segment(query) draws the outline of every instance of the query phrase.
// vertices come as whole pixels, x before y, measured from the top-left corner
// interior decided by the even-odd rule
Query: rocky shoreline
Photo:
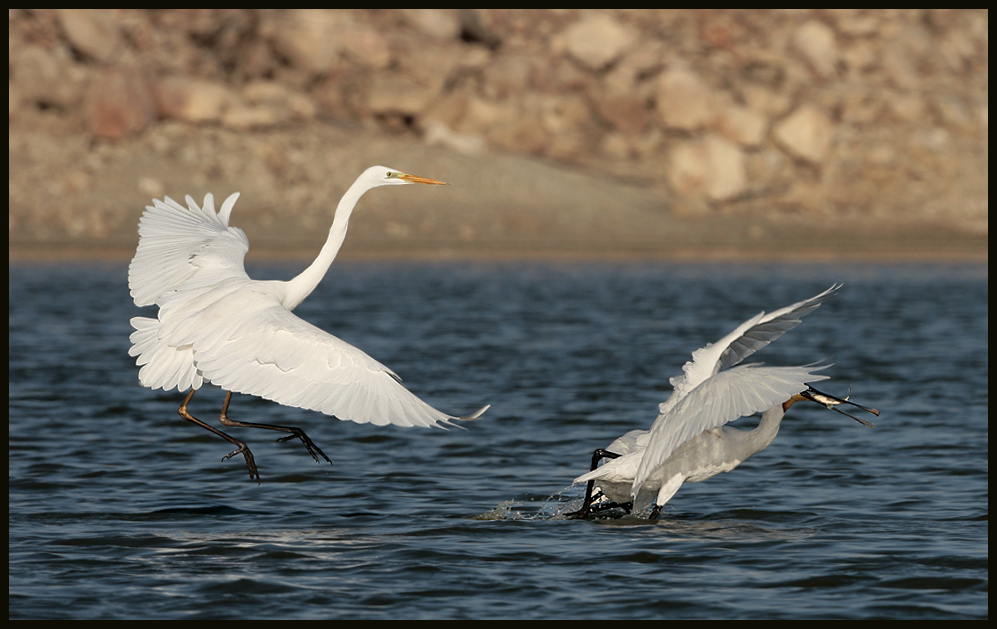
[[[446,180],[453,186],[433,191],[376,191],[363,200],[343,253],[355,257],[643,256],[682,259],[983,259],[988,255],[988,12],[968,10],[839,11],[491,10],[11,10],[9,14],[9,256],[123,256],[134,247],[137,218],[150,197],[242,193],[233,221],[249,233],[254,253],[310,255],[325,236],[337,198],[363,168],[375,162]]]

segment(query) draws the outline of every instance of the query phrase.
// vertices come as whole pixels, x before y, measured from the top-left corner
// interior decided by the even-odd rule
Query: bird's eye
[[[397,178],[402,173],[392,171],[388,171],[386,174],[386,178]]]

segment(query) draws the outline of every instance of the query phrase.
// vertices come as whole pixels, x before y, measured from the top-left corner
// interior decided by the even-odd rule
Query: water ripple
[[[9,618],[567,619],[768,618],[986,618],[988,614],[988,282],[985,266],[815,266],[614,264],[357,264],[339,264],[299,313],[393,367],[412,389],[438,407],[457,412],[493,403],[489,416],[459,431],[416,431],[354,425],[252,399],[236,398],[241,416],[302,425],[334,461],[318,465],[297,446],[246,433],[260,465],[263,484],[250,483],[241,460],[221,460],[230,446],[178,419],[179,394],[141,389],[127,351],[131,308],[122,265],[12,265],[9,274]],[[759,358],[772,365],[829,360],[832,392],[852,394],[884,412],[871,432],[816,409],[793,409],[774,444],[731,473],[682,488],[655,523],[614,512],[590,521],[567,520],[582,494],[570,481],[587,467],[592,450],[629,429],[647,426],[688,354],[753,313],[815,294],[838,280],[846,289]],[[195,401],[206,418],[217,412],[222,394],[205,390]],[[288,276],[293,270],[275,264],[260,270],[272,277]]]

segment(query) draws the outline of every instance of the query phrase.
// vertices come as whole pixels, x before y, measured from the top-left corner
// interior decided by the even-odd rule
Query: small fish
[[[854,416],[836,407],[842,404],[848,404],[877,416],[879,415],[879,411],[875,409],[850,401],[847,397],[843,399],[819,391],[808,385],[808,390],[801,393],[802,396],[829,409],[847,416],[868,427],[873,428],[874,424]]]

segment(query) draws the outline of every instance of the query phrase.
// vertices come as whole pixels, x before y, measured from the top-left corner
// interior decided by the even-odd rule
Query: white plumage
[[[592,471],[575,478],[575,483],[589,483],[582,509],[571,515],[586,516],[593,500],[641,508],[642,503],[650,503],[653,517],[685,482],[697,482],[735,468],[751,455],[767,447],[775,437],[786,409],[796,401],[807,399],[831,408],[843,403],[855,404],[814,391],[808,384],[828,377],[818,373],[822,366],[767,367],[759,364],[739,364],[746,358],[800,323],[802,317],[816,309],[823,300],[840,289],[839,284],[816,296],[770,313],[762,312],[741,324],[725,337],[696,351],[683,368],[683,375],[671,379],[673,394],[659,407],[659,415],[649,430],[632,430],[594,454]],[[764,412],[756,429],[742,430],[725,425],[739,418]],[[597,468],[598,460],[609,459]]]
[[[254,395],[289,406],[305,408],[355,422],[407,426],[444,426],[458,419],[476,419],[486,408],[465,417],[453,417],[428,405],[405,388],[391,370],[358,349],[294,315],[291,311],[312,292],[328,269],[345,238],[350,213],[363,193],[377,186],[418,183],[444,185],[439,181],[406,174],[378,165],[366,170],[344,195],[337,208],[329,236],[318,257],[305,271],[290,281],[260,281],[249,278],[243,263],[250,244],[243,231],[228,224],[238,193],[228,197],[216,213],[212,194],[207,194],[201,207],[188,195],[185,207],[169,198],[152,201],[139,222],[140,245],[129,267],[129,287],[136,306],[159,306],[157,318],[133,317],[130,355],[137,357],[140,383],[151,388],[196,390],[208,382],[228,391]],[[242,452],[246,445],[192,417],[186,417],[239,445]],[[290,432],[301,430],[234,422]],[[183,416],[189,396],[180,409]]]

